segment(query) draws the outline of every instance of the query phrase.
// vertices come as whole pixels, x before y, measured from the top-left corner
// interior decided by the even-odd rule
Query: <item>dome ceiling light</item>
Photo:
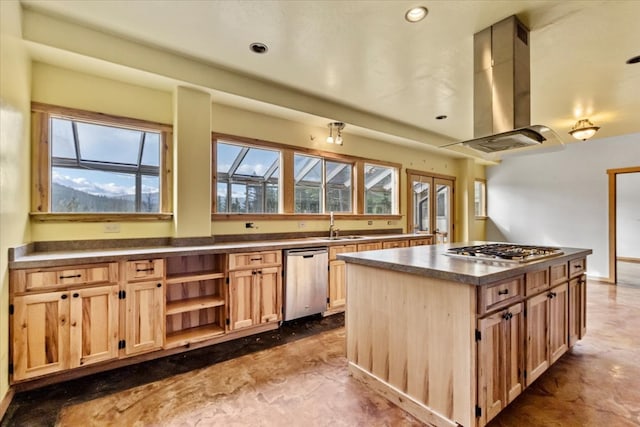
[[[428,9],[425,7],[421,6],[419,7],[415,7],[408,10],[405,14],[405,18],[408,22],[413,23],[414,23],[418,22],[422,20],[426,17],[428,13]]]
[[[596,126],[588,119],[582,119],[577,122],[569,132],[570,135],[579,140],[585,141],[593,136],[601,127]]]

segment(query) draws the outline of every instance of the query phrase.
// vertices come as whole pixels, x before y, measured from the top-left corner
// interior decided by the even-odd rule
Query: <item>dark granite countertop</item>
[[[83,263],[97,263],[143,259],[154,257],[163,257],[206,254],[250,252],[296,248],[326,247],[375,241],[423,238],[433,236],[426,234],[386,234],[382,235],[363,235],[352,239],[344,236],[340,239],[331,240],[324,237],[309,237],[289,239],[245,241],[183,246],[155,246],[97,249],[67,250],[56,251],[34,252],[20,254],[16,253],[9,263],[9,269],[30,268],[40,268],[53,267]]]
[[[339,254],[338,258],[347,262],[390,270],[474,285],[484,285],[542,269],[554,264],[584,257],[592,253],[591,249],[561,247],[563,254],[556,256],[525,263],[517,263],[471,260],[461,259],[448,256],[444,253],[449,247],[464,246],[491,243],[494,242],[470,242],[391,249],[353,253]]]

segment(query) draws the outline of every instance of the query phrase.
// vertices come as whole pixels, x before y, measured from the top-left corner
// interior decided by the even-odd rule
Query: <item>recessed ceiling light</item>
[[[250,50],[258,54],[263,54],[267,52],[268,48],[265,44],[256,42],[257,43],[254,43],[250,44]]]
[[[438,120],[443,120],[447,118],[447,116],[445,115],[439,115],[435,117],[437,121]]]
[[[633,64],[640,63],[640,55],[633,57],[627,60],[626,63],[629,64]]]
[[[415,7],[408,10],[405,14],[405,18],[408,22],[413,23],[418,22],[425,18],[426,17],[428,13],[428,9],[425,7],[421,6],[419,7]]]

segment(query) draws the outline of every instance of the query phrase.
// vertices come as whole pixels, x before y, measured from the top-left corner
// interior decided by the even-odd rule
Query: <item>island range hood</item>
[[[529,30],[513,15],[479,32],[474,35],[474,139],[457,143],[486,153],[492,153],[540,145],[546,143],[562,143],[556,133],[545,125],[530,125],[530,79]]]

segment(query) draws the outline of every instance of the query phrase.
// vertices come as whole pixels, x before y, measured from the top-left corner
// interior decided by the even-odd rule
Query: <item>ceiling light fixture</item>
[[[426,17],[428,13],[428,9],[425,7],[421,6],[419,7],[415,7],[408,10],[405,14],[405,18],[408,22],[413,23],[414,23],[418,22],[422,20]]]
[[[338,145],[343,145],[343,139],[341,133],[345,126],[344,122],[332,122],[328,124],[330,133],[326,140],[327,143],[334,143]],[[334,139],[334,130],[336,135]]]
[[[593,136],[601,127],[596,126],[588,119],[582,119],[577,122],[569,132],[573,137],[580,140],[585,141]]]

